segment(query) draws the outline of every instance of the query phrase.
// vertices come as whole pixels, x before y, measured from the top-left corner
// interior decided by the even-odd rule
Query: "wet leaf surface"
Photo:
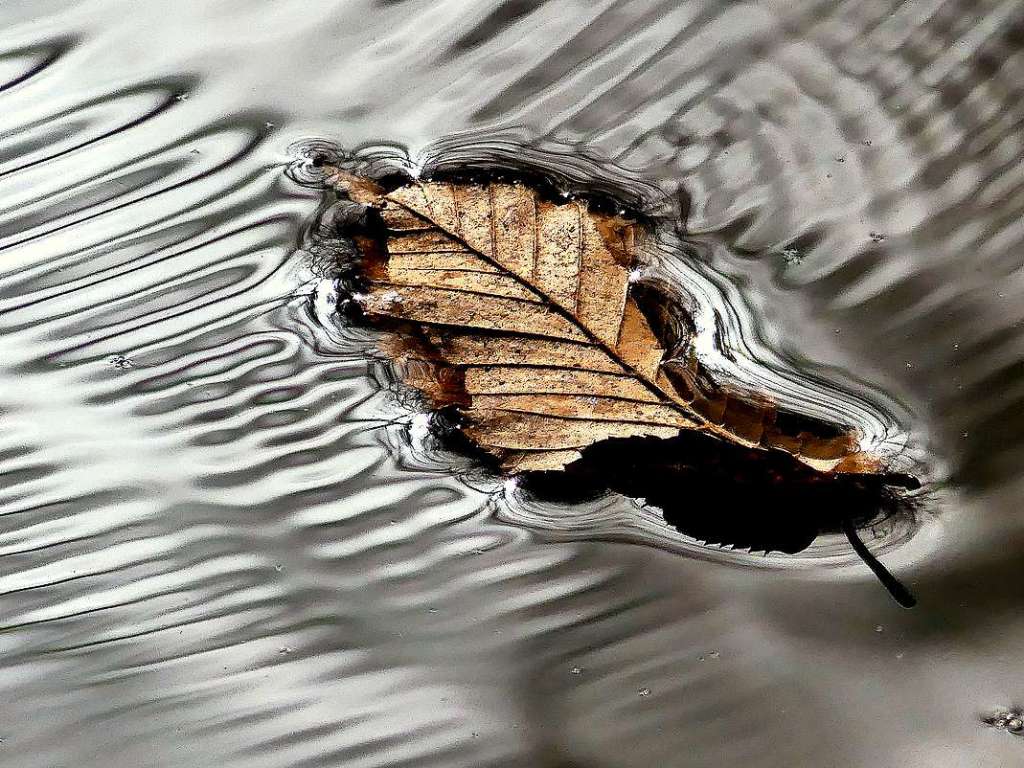
[[[588,446],[621,438],[674,438],[686,431],[706,435],[711,452],[725,445],[785,452],[814,472],[831,475],[885,474],[879,458],[860,450],[854,429],[779,410],[767,394],[737,391],[712,381],[690,348],[669,357],[667,341],[654,330],[665,325],[665,308],[632,288],[631,272],[638,264],[644,229],[633,219],[593,209],[584,199],[554,199],[525,184],[500,181],[473,183],[411,181],[388,190],[368,180],[332,168],[334,187],[371,209],[355,239],[362,254],[359,289],[351,295],[365,319],[395,332],[384,345],[403,381],[423,393],[435,407],[458,406],[464,418],[463,432],[510,473],[557,470],[579,461]]]

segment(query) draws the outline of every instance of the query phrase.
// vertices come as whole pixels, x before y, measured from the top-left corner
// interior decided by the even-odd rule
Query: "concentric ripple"
[[[318,2],[10,0],[0,7],[0,686],[0,766],[532,766],[861,766],[1015,765],[1021,743],[980,725],[979,717],[1020,702],[1019,518],[1015,483],[1024,443],[1021,322],[1023,13],[1018,2],[776,2],[345,0]],[[376,164],[398,156],[423,173],[446,163],[485,167],[511,156],[541,164],[567,187],[596,186],[669,222],[650,275],[701,297],[731,376],[764,383],[810,408],[841,406],[881,442],[953,482],[931,490],[916,536],[881,530],[885,562],[916,590],[919,608],[902,612],[835,539],[806,556],[760,569],[748,553],[715,553],[677,538],[639,501],[608,499],[584,505],[539,504],[432,445],[415,406],[389,387],[370,335],[333,315],[332,252],[315,248],[310,228],[322,215],[320,193],[286,178],[296,147],[316,137]]]

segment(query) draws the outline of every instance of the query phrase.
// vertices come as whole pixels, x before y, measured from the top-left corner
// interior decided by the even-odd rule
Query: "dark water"
[[[14,766],[807,766],[811,768],[1024,765],[1024,742],[999,724],[1024,697],[1019,464],[1024,456],[1024,228],[1024,11],[1018,2],[477,2],[9,0],[0,7],[0,594],[0,764]],[[340,320],[310,233],[322,196],[285,175],[303,147],[322,140],[414,171],[514,157],[574,184],[605,185],[666,220],[685,215],[687,235],[666,234],[652,269],[721,320],[719,342],[703,350],[732,375],[810,408],[837,409],[861,425],[872,442],[930,480],[915,520],[867,532],[868,543],[919,598],[911,612],[895,606],[839,535],[789,557],[708,548],[681,536],[639,501],[615,496],[579,505],[541,503],[437,447],[372,355],[374,335]]]

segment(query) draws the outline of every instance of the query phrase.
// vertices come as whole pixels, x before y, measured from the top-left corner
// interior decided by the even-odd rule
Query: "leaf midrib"
[[[592,345],[599,348],[631,376],[641,382],[648,390],[657,395],[662,403],[672,407],[681,413],[706,423],[706,419],[693,409],[687,408],[678,403],[656,384],[648,379],[627,363],[611,348],[582,323],[570,312],[562,307],[536,286],[513,272],[492,258],[474,248],[457,233],[451,231],[435,220],[432,213],[429,219],[400,201],[385,195],[389,201],[401,206],[411,214],[427,221],[435,228],[458,242],[472,253],[514,279],[520,284],[540,297],[548,308],[554,311],[578,328],[591,340]],[[428,196],[421,183],[416,182],[423,193],[426,204],[429,208],[431,204]],[[489,200],[491,227],[493,232],[494,206]],[[536,231],[536,215],[533,223],[535,234],[535,242],[539,235]],[[489,197],[491,185],[488,183]],[[627,301],[629,297],[627,288]],[[703,428],[699,426],[693,429]]]

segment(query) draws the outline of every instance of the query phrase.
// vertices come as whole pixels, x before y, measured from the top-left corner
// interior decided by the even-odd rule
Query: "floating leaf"
[[[745,448],[781,449],[820,473],[880,473],[880,460],[859,450],[854,430],[779,410],[764,396],[725,389],[712,383],[695,359],[668,358],[651,322],[663,308],[641,308],[630,282],[644,229],[629,219],[597,211],[580,199],[553,200],[520,183],[408,182],[389,191],[368,180],[330,168],[336,188],[375,211],[378,232],[356,237],[362,253],[363,290],[355,297],[366,319],[397,332],[387,346],[402,379],[425,394],[436,407],[458,405],[465,419],[464,434],[497,459],[506,472],[559,469],[579,459],[585,447],[613,438],[671,438],[686,430],[700,432]]]

